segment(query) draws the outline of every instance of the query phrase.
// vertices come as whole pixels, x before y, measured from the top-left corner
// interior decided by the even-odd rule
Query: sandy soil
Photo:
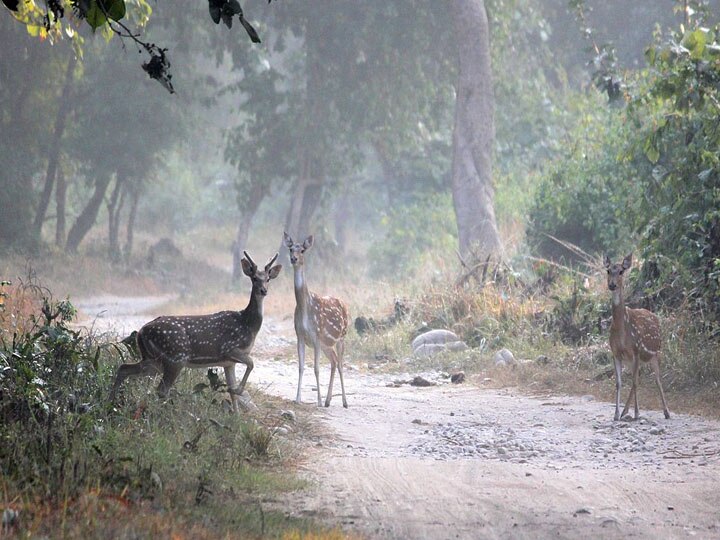
[[[638,422],[612,422],[613,404],[594,401],[591,397],[529,397],[516,390],[489,390],[467,383],[458,386],[445,382],[432,387],[388,386],[394,380],[412,378],[416,373],[395,376],[368,374],[352,368],[345,373],[350,409],[342,409],[337,379],[331,408],[316,408],[312,367],[306,365],[301,413],[314,416],[327,427],[328,435],[310,449],[301,473],[311,480],[311,488],[274,502],[288,514],[310,516],[370,538],[406,539],[495,538],[720,538],[720,422],[679,414],[666,421],[660,411],[642,411]],[[256,390],[294,399],[297,380],[292,322],[286,318],[266,321],[255,345],[256,368],[249,379]],[[121,309],[106,317],[129,330]],[[324,397],[329,371],[325,361],[321,373],[321,387]],[[86,302],[83,312],[92,319],[98,302]],[[134,308],[132,324],[143,322]],[[353,366],[352,351],[348,351],[348,363]]]

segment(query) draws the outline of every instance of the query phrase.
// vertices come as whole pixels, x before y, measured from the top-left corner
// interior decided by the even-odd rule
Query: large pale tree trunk
[[[494,100],[491,71],[488,19],[483,0],[456,0],[453,4],[459,59],[459,69],[453,141],[452,190],[459,235],[459,246],[461,254],[485,259],[488,255],[500,255],[501,246],[494,211],[494,192],[492,182],[492,159],[494,136]]]

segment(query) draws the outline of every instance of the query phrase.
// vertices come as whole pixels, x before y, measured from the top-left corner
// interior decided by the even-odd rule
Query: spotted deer
[[[659,318],[650,311],[643,309],[633,309],[625,306],[623,292],[623,274],[632,266],[632,254],[628,254],[621,263],[613,264],[606,255],[604,263],[607,270],[607,287],[612,293],[612,319],[609,340],[614,359],[614,365],[616,377],[615,422],[625,416],[629,409],[630,404],[634,399],[634,419],[638,419],[639,413],[637,396],[640,362],[649,362],[654,372],[662,403],[665,419],[670,417],[661,382],[660,369],[661,336]],[[633,382],[628,399],[621,415],[619,410],[622,385],[622,371],[623,361],[632,365]]]
[[[234,410],[238,410],[239,400],[254,365],[250,355],[257,334],[263,322],[263,300],[268,291],[268,282],[279,275],[282,265],[272,266],[279,255],[274,256],[262,271],[260,270],[245,251],[241,261],[243,272],[251,279],[252,288],[248,305],[243,311],[226,311],[200,316],[161,316],[144,325],[136,334],[136,343],[141,359],[139,363],[123,364],[118,368],[110,400],[114,401],[117,390],[127,377],[162,374],[162,379],[157,390],[160,397],[166,397],[171,387],[184,367],[193,368],[223,367]],[[235,367],[238,363],[244,364],[246,369],[239,386],[236,386]]]
[[[296,402],[301,403],[301,391],[305,359],[305,345],[314,349],[314,368],[317,390],[317,405],[322,405],[319,377],[319,368],[320,350],[327,356],[331,364],[331,371],[325,406],[329,407],[331,401],[333,384],[336,368],[340,379],[343,407],[348,408],[344,384],[343,369],[344,339],[347,333],[350,319],[348,308],[341,300],[328,296],[321,297],[309,291],[304,277],[304,254],[313,244],[313,236],[308,236],[301,244],[295,243],[288,234],[284,232],[284,242],[289,251],[290,260],[294,270],[294,286],[296,303],[294,323],[297,339],[299,374]]]

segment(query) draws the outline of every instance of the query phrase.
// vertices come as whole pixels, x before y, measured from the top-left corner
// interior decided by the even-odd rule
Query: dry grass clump
[[[35,325],[33,318],[34,314],[39,314],[42,306],[42,291],[39,287],[21,282],[1,281],[0,286],[0,339],[12,339],[13,334],[21,334],[27,331]]]

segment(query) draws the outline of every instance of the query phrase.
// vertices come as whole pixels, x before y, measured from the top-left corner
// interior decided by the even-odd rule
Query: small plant
[[[275,430],[267,427],[260,423],[248,422],[241,425],[241,432],[245,443],[251,452],[256,457],[268,457],[271,452],[271,448],[275,435]]]
[[[50,497],[73,496],[85,484],[88,462],[95,458],[88,450],[86,441],[94,430],[102,429],[104,418],[97,404],[103,393],[100,368],[102,349],[85,336],[67,325],[75,315],[75,309],[68,300],[54,301],[49,292],[31,281],[15,289],[12,294],[21,297],[34,297],[34,303],[40,305],[39,313],[25,314],[25,320],[18,320],[24,315],[16,309],[10,318],[3,319],[4,331],[0,338],[0,469],[4,475],[17,481],[19,486],[33,487]],[[10,299],[14,306],[23,304]],[[10,320],[13,327],[5,326]],[[11,338],[7,330],[13,330]]]

